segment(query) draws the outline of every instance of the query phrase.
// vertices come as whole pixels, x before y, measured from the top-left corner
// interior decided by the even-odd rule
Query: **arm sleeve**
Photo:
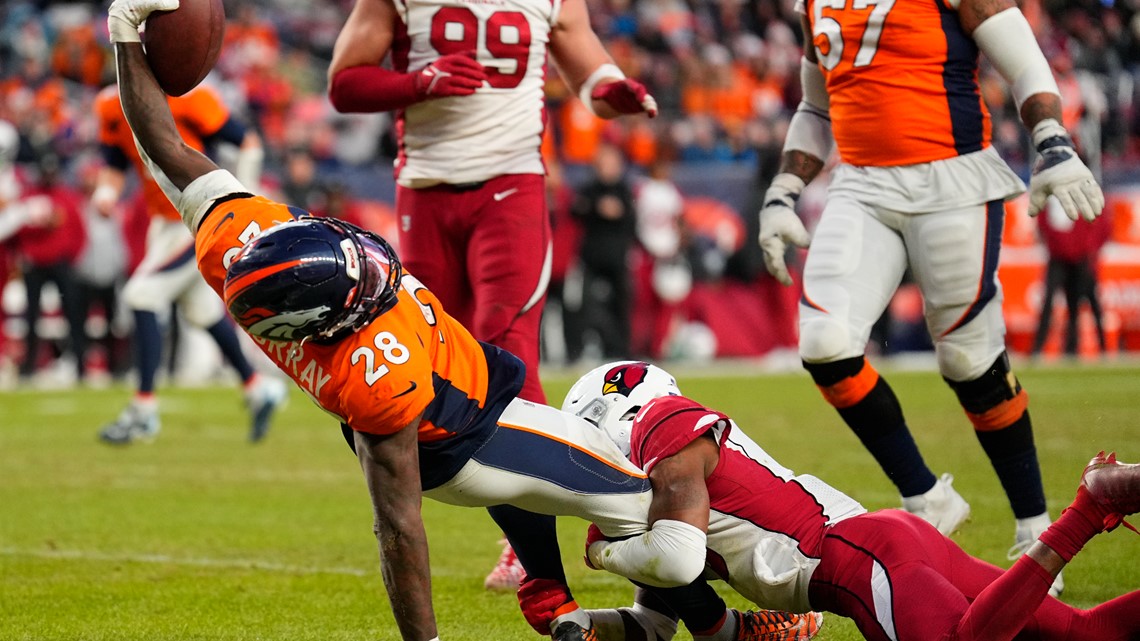
[[[396,110],[404,108],[419,101],[420,97],[415,84],[415,74],[398,72],[378,66],[359,66],[341,70],[333,77],[329,90],[329,98],[335,109],[343,113],[367,113]]]
[[[598,546],[597,554],[590,550],[591,562],[602,568],[641,583],[656,587],[673,587],[687,585],[696,579],[704,571],[705,559],[706,533],[693,525],[679,520],[661,519],[654,523],[648,532],[620,541],[595,543],[591,547]]]

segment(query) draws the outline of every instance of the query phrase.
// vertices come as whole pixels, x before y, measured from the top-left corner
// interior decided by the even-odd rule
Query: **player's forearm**
[[[1060,123],[1062,119],[1062,109],[1059,95],[1043,92],[1028,97],[1021,106],[1020,113],[1023,122],[1026,128],[1031,131],[1041,122],[1047,119],[1052,119]]]
[[[825,161],[801,150],[788,150],[783,153],[779,169],[780,173],[789,173],[798,177],[806,183],[810,183],[822,170]]]
[[[355,432],[356,446],[374,508],[374,524],[382,565],[381,570],[395,618],[405,641],[426,641],[438,636],[432,604],[428,547],[421,514],[421,496],[415,426],[408,426],[394,434],[381,436]]]
[[[370,65],[344,69],[333,76],[329,91],[330,102],[341,113],[364,113],[388,111],[405,108],[419,101],[420,97],[416,87],[414,74],[397,72],[377,66]]]
[[[157,84],[146,60],[141,44],[132,42],[120,42],[115,44],[116,63],[119,85],[120,100],[127,120],[142,150],[177,189],[183,190],[198,177],[217,168],[211,161],[185,144],[176,127],[165,94]]]

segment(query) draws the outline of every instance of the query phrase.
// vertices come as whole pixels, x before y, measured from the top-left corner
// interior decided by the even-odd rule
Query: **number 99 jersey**
[[[544,126],[544,68],[551,29],[557,21],[561,0],[484,0],[464,2],[453,0],[394,0],[399,19],[392,48],[392,63],[397,72],[418,71],[444,55],[472,52],[487,71],[488,81],[472,95],[434,99],[411,105],[398,115],[400,153],[396,166],[397,181],[403,186],[417,188],[442,182],[455,183],[478,182],[503,174],[545,174],[539,150]]]
[[[324,410],[357,431],[381,434],[395,433],[423,413],[418,426],[423,489],[430,489],[452,477],[478,447],[493,433],[499,415],[521,388],[525,368],[514,355],[475,340],[464,327],[445,313],[435,296],[411,274],[403,274],[397,304],[362,329],[334,342],[290,342],[253,338],[264,353]],[[301,210],[248,194],[233,194],[216,200],[196,232],[196,251],[199,269],[211,287],[222,296],[227,267],[242,246],[265,229],[305,214]]]

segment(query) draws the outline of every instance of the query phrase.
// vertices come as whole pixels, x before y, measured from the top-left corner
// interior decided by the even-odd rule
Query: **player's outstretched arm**
[[[186,144],[182,139],[175,125],[165,94],[158,85],[145,58],[138,31],[139,27],[152,12],[172,10],[178,8],[178,0],[115,0],[109,8],[108,26],[115,49],[120,98],[126,118],[142,151],[166,176],[176,189],[182,191],[197,178],[218,169],[212,161]]]
[[[971,34],[980,49],[1009,84],[1022,121],[1031,132],[1034,145],[1039,155],[1030,180],[1030,215],[1035,215],[1043,209],[1050,194],[1058,199],[1069,218],[1076,220],[1081,217],[1091,221],[1103,212],[1104,196],[1092,173],[1077,155],[1071,138],[1061,123],[1061,105],[1059,91],[1051,70],[1025,17],[1011,0],[959,0],[959,17],[964,29]]]
[[[795,206],[802,191],[821,171],[834,146],[829,110],[829,98],[822,73],[819,68],[812,37],[805,37],[804,55],[801,61],[801,81],[803,98],[792,119],[785,140],[780,170],[765,193],[759,216],[759,241],[767,271],[784,285],[792,285],[792,280],[785,263],[788,243],[803,248],[810,244],[810,236],[795,211]],[[804,34],[810,34],[811,27],[806,17],[801,16],[801,26]]]
[[[355,445],[374,508],[374,526],[379,548],[382,574],[397,624],[405,641],[424,641],[437,638],[437,630],[432,605],[428,548],[421,512],[422,500],[417,449],[417,430],[421,417],[417,416],[410,424],[392,434],[384,435],[355,432]]]
[[[631,538],[613,542],[604,540],[595,525],[587,539],[587,564],[597,569],[605,569],[652,587],[677,587],[690,584],[698,578],[704,569],[706,540],[709,518],[709,500],[706,479],[716,466],[719,459],[719,445],[709,436],[702,436],[687,445],[678,452],[656,463],[649,472],[653,495],[649,511],[650,531]]]
[[[599,117],[610,119],[625,114],[645,113],[652,118],[658,114],[656,101],[643,84],[633,79],[628,79],[616,65],[591,27],[585,0],[566,0],[562,3],[557,22],[551,32],[549,50],[562,78],[589,109]]]

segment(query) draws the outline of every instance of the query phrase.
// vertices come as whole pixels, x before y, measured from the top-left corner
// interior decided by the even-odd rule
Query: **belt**
[[[459,183],[443,183],[438,186],[452,192],[465,192],[477,190],[486,185],[488,181],[484,180],[482,181]]]

